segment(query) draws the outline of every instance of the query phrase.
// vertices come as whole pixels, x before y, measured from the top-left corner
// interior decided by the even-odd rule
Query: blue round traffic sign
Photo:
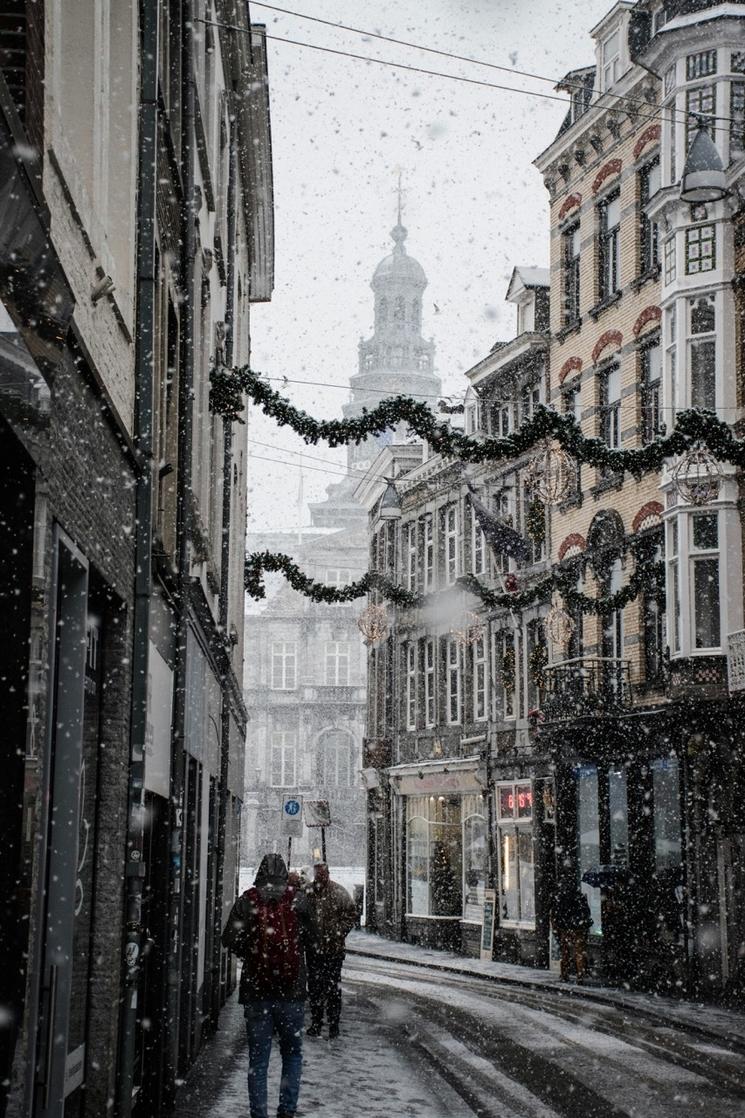
[[[296,816],[300,811],[300,801],[292,799],[285,802],[284,810],[286,814],[292,817]]]

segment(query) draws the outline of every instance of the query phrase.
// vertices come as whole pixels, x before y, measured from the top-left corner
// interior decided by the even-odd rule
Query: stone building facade
[[[260,612],[248,614],[245,690],[249,719],[246,765],[246,838],[243,863],[252,867],[267,850],[286,850],[278,831],[283,797],[293,791],[310,799],[329,799],[333,823],[326,833],[327,855],[332,866],[364,867],[366,843],[365,794],[360,781],[366,698],[366,650],[357,622],[360,604],[328,605],[312,603],[284,585]],[[441,388],[433,369],[434,345],[421,336],[421,300],[427,281],[421,265],[405,251],[406,232],[400,214],[391,234],[395,249],[376,267],[371,283],[374,294],[374,330],[371,337],[360,342],[358,371],[350,380],[350,400],[343,406],[344,417],[358,414],[392,393],[405,392],[434,402]],[[329,486],[327,499],[311,506],[311,526],[298,532],[250,534],[249,550],[276,550],[290,554],[306,573],[326,584],[343,585],[360,576],[368,567],[367,517],[354,492],[355,483],[382,445],[401,436],[393,433],[348,448],[348,478]],[[319,835],[308,831],[293,846],[293,860],[300,864],[312,862]]]

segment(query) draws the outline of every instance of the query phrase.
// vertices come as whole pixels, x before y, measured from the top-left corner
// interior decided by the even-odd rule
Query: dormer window
[[[534,330],[534,305],[532,300],[524,302],[517,305],[517,334],[518,336],[525,332]]]
[[[620,31],[617,27],[602,43],[601,52],[601,71],[602,85],[601,92],[607,91],[618,79],[620,75]]]

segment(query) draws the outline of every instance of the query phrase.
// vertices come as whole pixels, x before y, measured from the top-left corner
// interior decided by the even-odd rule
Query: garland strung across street
[[[638,562],[627,584],[612,594],[593,598],[577,590],[576,585],[585,558],[579,556],[563,567],[554,567],[550,574],[521,591],[499,593],[490,589],[472,574],[457,578],[455,585],[479,597],[487,609],[506,609],[519,610],[549,599],[555,590],[561,594],[568,609],[603,615],[622,609],[642,592],[650,593],[660,600],[664,594],[664,563],[649,562],[639,544],[630,546]],[[293,588],[315,602],[348,603],[375,590],[395,605],[411,608],[424,607],[436,598],[436,594],[418,595],[396,584],[380,572],[370,571],[354,582],[342,587],[329,586],[309,578],[290,557],[282,553],[254,552],[246,557],[244,579],[245,591],[256,600],[265,598],[263,572],[282,573]]]
[[[665,460],[682,454],[695,445],[704,445],[716,460],[745,468],[745,440],[739,440],[728,425],[709,412],[685,410],[677,414],[675,431],[665,437],[658,436],[647,446],[631,450],[610,449],[601,439],[585,437],[573,416],[556,412],[544,406],[538,406],[533,417],[511,435],[504,437],[471,437],[439,420],[426,404],[403,395],[384,400],[371,411],[364,410],[360,416],[341,420],[319,420],[294,406],[248,366],[235,369],[214,368],[211,374],[210,409],[229,422],[239,422],[245,395],[281,426],[288,425],[309,445],[324,441],[331,447],[360,443],[404,421],[438,453],[472,463],[513,458],[521,455],[542,440],[554,438],[575,461],[597,467],[611,473],[627,472],[636,477],[661,469]]]

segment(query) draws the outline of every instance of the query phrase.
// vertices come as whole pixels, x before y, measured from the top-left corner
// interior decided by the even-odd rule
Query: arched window
[[[399,295],[395,298],[393,318],[395,322],[405,322],[405,304],[404,297]]]
[[[411,308],[411,322],[414,327],[419,327],[421,323],[421,301],[417,298],[412,301]]]
[[[378,316],[380,324],[384,324],[387,322],[388,314],[388,302],[387,297],[383,296],[379,299],[378,308]]]
[[[332,729],[322,734],[318,742],[317,753],[317,781],[320,788],[350,787],[354,772],[357,766],[356,750],[353,735],[346,730]]]

